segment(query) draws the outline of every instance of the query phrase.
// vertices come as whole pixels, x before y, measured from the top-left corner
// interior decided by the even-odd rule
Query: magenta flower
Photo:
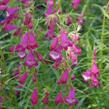
[[[73,51],[77,54],[81,54],[81,49],[74,44],[72,46]]]
[[[78,8],[78,4],[79,4],[81,0],[73,0],[72,2],[73,8],[77,9]]]
[[[71,59],[72,65],[75,65],[77,62],[77,57],[71,49],[68,54],[66,55],[68,55],[68,59],[72,58]]]
[[[5,5],[0,5],[0,10],[6,10],[8,7]]]
[[[51,40],[54,36],[54,28],[56,20],[54,19],[52,20],[48,23],[48,18],[46,22],[49,24],[48,25],[48,31],[45,35],[45,37],[47,37]]]
[[[34,54],[36,54],[38,60],[41,61],[43,60],[42,56],[40,55],[41,54],[36,51],[34,51]]]
[[[72,20],[70,16],[66,16],[65,23],[68,27],[72,22]]]
[[[37,104],[37,88],[34,88],[34,89],[31,96],[30,100],[31,100],[33,106]]]
[[[30,31],[29,33],[30,35],[28,37],[28,49],[34,49],[36,47],[37,49],[38,45],[35,39],[35,33],[32,32],[34,31]]]
[[[61,32],[60,40],[62,41],[60,43],[61,47],[65,49],[66,51],[70,45],[71,46],[72,46],[72,42],[68,39],[66,34],[65,33],[63,29]]]
[[[37,80],[37,76],[35,71],[32,78],[33,83],[35,83]]]
[[[61,60],[56,60],[56,62],[52,64],[52,68],[56,69],[56,68],[60,66],[61,62]]]
[[[55,98],[55,104],[60,104],[58,103],[64,104],[64,101],[63,100],[61,91],[60,91]]]
[[[14,33],[13,35],[16,36],[19,34],[22,28],[18,28]]]
[[[73,42],[75,43],[75,42],[80,40],[80,38],[79,33],[71,33],[70,35]]]
[[[82,78],[83,78],[85,82],[90,81],[91,81],[91,77],[92,73],[91,70],[87,70],[87,71],[82,73]]]
[[[35,40],[35,33],[34,33],[31,31],[27,32],[26,32],[23,37],[21,42],[20,43],[24,48],[33,49],[36,47],[38,47],[38,45],[36,41]]]
[[[56,50],[54,51],[50,51],[49,55],[52,59],[53,60],[55,61],[61,58],[61,54],[57,51]]]
[[[94,74],[100,74],[100,73],[97,68],[97,66],[94,60],[93,61],[91,70],[93,73]]]
[[[8,32],[17,28],[17,26],[13,24],[7,25],[9,24],[4,24],[6,25],[2,28],[4,29]]]
[[[13,47],[12,45],[9,49],[10,52],[14,52],[15,48],[14,44]]]
[[[96,58],[96,49],[94,47],[93,52],[93,60],[97,59]]]
[[[17,54],[21,60],[23,57],[23,60],[26,56],[25,49],[21,44],[20,42],[18,45],[17,43],[15,50],[17,53]]]
[[[51,43],[50,46],[50,50],[54,50],[57,46],[58,44],[58,40],[59,36],[58,36],[55,38],[54,39]]]
[[[71,78],[72,81],[75,77],[75,75],[72,75]]]
[[[24,25],[27,25],[29,29],[32,29],[33,28],[32,17],[32,11],[29,12],[24,14],[25,16],[24,21]]]
[[[19,80],[20,84],[24,84],[25,80],[26,82],[27,75],[29,71],[25,71],[27,72],[23,72],[25,73],[23,74],[19,77]]]
[[[42,98],[41,102],[45,103],[43,104],[48,104],[49,101],[48,96],[49,95],[47,91],[45,94],[45,96],[46,97]]]
[[[11,8],[9,7],[8,6],[7,11],[9,15],[12,15],[18,10],[20,9],[15,7]]]
[[[32,67],[33,65],[38,66],[38,65],[37,61],[36,61],[34,56],[31,50],[30,49],[28,56],[27,54],[26,62],[25,60],[24,65],[27,65],[28,67]]]
[[[68,67],[63,73],[59,79],[58,79],[57,83],[58,85],[62,83],[62,84],[66,84],[68,79]]]
[[[68,95],[68,97],[65,97],[65,102],[69,104],[69,106],[72,106],[72,104],[75,104],[73,103],[78,104],[78,102],[75,97],[75,94],[74,87],[72,87],[69,92]]]
[[[29,47],[28,46],[28,42],[29,38],[28,37],[29,33],[27,32],[26,31],[23,37],[21,42],[19,43],[25,48]]]
[[[91,87],[94,86],[95,88],[99,85],[100,87],[101,83],[97,80],[97,76],[95,75],[93,75],[91,82],[89,86]]]
[[[54,0],[48,0],[47,3],[47,7],[46,14],[52,14],[53,1]]]

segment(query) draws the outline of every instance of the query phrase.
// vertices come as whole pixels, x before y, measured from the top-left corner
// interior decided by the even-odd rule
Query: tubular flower
[[[55,38],[54,39],[51,43],[50,46],[50,50],[54,50],[57,46],[58,44],[58,40],[59,36],[58,36]]]
[[[47,7],[46,14],[49,14],[47,15],[52,14],[53,1],[54,0],[48,0],[47,3]]]
[[[69,92],[67,97],[65,97],[65,102],[69,104],[69,106],[72,106],[72,104],[75,104],[73,103],[78,104],[78,102],[75,97],[75,94],[74,87],[72,87]]]
[[[58,78],[57,84],[62,84],[60,83],[65,84],[66,84],[68,79],[68,67],[63,73],[59,79]]]
[[[63,100],[61,91],[60,91],[55,98],[55,104],[59,104],[59,103],[63,104],[65,102]]]
[[[33,106],[37,104],[37,88],[34,88],[33,92],[32,92],[30,100],[31,100]]]
[[[48,97],[49,93],[47,92],[46,91],[45,95],[44,99],[43,97],[41,101],[45,104],[48,104],[49,100]]]
[[[28,65],[26,66],[31,67],[34,65],[37,66],[38,65],[37,61],[36,61],[34,56],[31,50],[30,49],[28,56],[27,54],[26,62],[25,60],[24,65]]]
[[[35,71],[32,78],[33,83],[35,83],[37,80],[37,76]]]
[[[93,57],[92,62],[93,60],[91,69],[87,70],[87,71],[82,73],[82,77],[83,77],[85,82],[90,81],[91,81],[90,86],[89,84],[90,87],[94,86],[95,88],[99,85],[100,86],[101,85],[99,81],[98,83],[97,76],[98,75],[100,75],[100,71],[99,73],[97,66],[95,62],[96,56],[96,49],[94,49],[93,52]]]
[[[99,85],[100,87],[101,83],[99,81],[98,83],[97,76],[95,75],[93,75],[91,82],[89,86],[91,87],[94,86],[95,88]]]
[[[23,74],[19,77],[19,80],[20,84],[24,84],[25,81],[27,77],[27,75],[29,71],[25,71],[27,72],[23,72],[25,73]]]
[[[35,40],[35,34],[31,31],[27,32],[26,31],[23,37],[21,42],[20,43],[24,48],[28,48],[30,50],[31,49],[35,49],[33,48],[38,47],[38,45],[36,41]]]
[[[73,0],[72,2],[73,8],[77,9],[78,8],[78,4],[79,4],[81,0]]]
[[[66,34],[65,33],[63,29],[61,32],[60,40],[62,41],[60,43],[61,47],[65,49],[66,51],[70,45],[71,46],[72,46],[72,42],[68,39]]]
[[[92,72],[90,70],[86,70],[88,71],[82,73],[82,76],[85,82],[92,80],[91,79]]]

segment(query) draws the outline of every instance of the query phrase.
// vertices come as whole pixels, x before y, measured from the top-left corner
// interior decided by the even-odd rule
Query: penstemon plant
[[[104,74],[103,68],[107,68],[106,60],[106,55],[103,54],[103,47],[108,47],[104,42],[103,38],[105,31],[105,26],[109,19],[108,11],[109,5],[102,7],[93,1],[87,0],[70,0],[66,1],[62,0],[40,0],[42,1],[34,0],[0,0],[0,12],[2,17],[0,20],[0,27],[1,31],[0,42],[1,43],[0,48],[0,105],[0,109],[86,109],[84,108],[91,109],[107,109],[108,104],[106,99],[106,104],[101,101],[100,96],[95,95],[101,93],[105,95],[108,91],[107,86],[104,81]],[[101,22],[95,27],[94,22],[97,20],[102,20],[102,18],[95,18],[89,14],[92,9],[89,9],[90,6],[102,9],[104,18],[103,19],[102,31],[100,27]],[[65,2],[68,4],[67,9],[64,8]],[[101,31],[101,42],[99,37],[100,33]],[[104,84],[106,87],[103,87]],[[96,96],[96,98],[93,97]]]

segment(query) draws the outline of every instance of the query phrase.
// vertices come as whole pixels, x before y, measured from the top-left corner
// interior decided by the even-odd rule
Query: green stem
[[[103,49],[104,37],[105,24],[105,20],[106,18],[104,14],[103,18],[102,31],[101,35],[101,39],[100,52],[100,57],[104,56],[103,55]],[[100,70],[102,67],[102,61],[101,59],[99,66]],[[108,8],[109,2],[108,2],[106,11]]]

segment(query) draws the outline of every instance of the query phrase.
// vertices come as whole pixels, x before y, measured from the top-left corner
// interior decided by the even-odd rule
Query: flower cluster
[[[91,69],[89,69],[85,72],[82,73],[82,76],[85,82],[90,81],[91,81],[90,86],[89,84],[90,87],[94,86],[95,88],[99,85],[100,86],[101,85],[99,81],[97,79],[97,75],[100,75],[100,71],[99,73],[97,66],[95,62],[96,56],[96,50],[94,47],[93,52],[92,66]]]
[[[52,40],[50,46],[49,45],[50,50],[48,55],[51,59],[53,63],[52,66],[53,69],[59,69],[59,73],[61,72],[56,82],[59,88],[61,85],[65,85],[64,89],[60,89],[55,98],[54,102],[57,104],[61,103],[62,104],[66,104],[66,103],[70,106],[72,106],[72,104],[77,104],[78,102],[75,96],[75,89],[73,85],[72,87],[72,80],[75,79],[75,75],[71,74],[73,68],[78,66],[78,55],[82,54],[81,48],[79,48],[78,44],[80,40],[80,36],[79,31],[82,27],[82,23],[86,21],[84,19],[85,13],[81,14],[76,20],[77,24],[75,27],[77,27],[77,30],[75,30],[69,33],[66,29],[66,27],[70,26],[73,22],[72,17],[68,16],[70,15],[65,16],[64,20],[62,19],[63,22],[60,21],[61,17],[59,17],[62,13],[64,11],[59,8],[59,3],[52,0],[45,0],[46,4],[47,2],[47,7],[46,11],[42,15],[45,19],[45,23],[47,26],[47,33],[43,36],[50,39],[48,40]],[[6,15],[6,18],[1,22],[2,28],[3,31],[10,33],[11,36],[18,39],[18,43],[12,44],[9,49],[10,53],[11,54],[15,54],[19,60],[19,62],[16,68],[12,69],[12,73],[13,78],[16,78],[18,84],[15,84],[15,88],[14,86],[15,91],[15,95],[17,95],[21,91],[17,89],[23,89],[26,84],[27,79],[32,72],[32,80],[33,86],[30,97],[30,100],[33,106],[37,104],[38,102],[38,96],[39,88],[37,85],[38,77],[37,79],[37,75],[39,64],[40,66],[39,61],[43,61],[43,58],[38,51],[38,49],[40,46],[38,42],[38,37],[36,37],[36,32],[34,28],[34,24],[33,20],[34,20],[32,9],[30,7],[31,1],[33,4],[33,0],[17,0],[17,2],[20,2],[24,9],[22,12],[23,16],[19,16],[18,12],[20,12],[20,8],[14,7],[9,7],[8,4],[9,0],[4,0],[0,1],[0,10],[4,11]],[[99,85],[101,85],[97,78],[97,75],[100,75],[100,71],[99,73],[95,60],[96,60],[96,49],[94,49],[93,52],[92,67],[85,72],[82,73],[82,77],[86,83],[87,82],[89,81],[91,82],[89,86],[94,86],[95,88]],[[43,95],[41,102],[45,104],[49,104],[49,98],[50,92],[47,88],[42,95]],[[72,3],[74,9],[77,9],[79,4],[81,0],[73,0]],[[12,23],[17,19],[21,17],[21,21],[19,22],[24,22],[19,26]],[[58,32],[55,36],[55,26],[58,25],[59,29],[58,28]],[[1,103],[4,98],[0,95],[0,109],[2,108]],[[57,5],[54,10],[54,2],[56,6]],[[0,85],[0,89],[2,87],[1,83]],[[65,26],[62,24],[65,23]],[[0,92],[2,91],[1,89]]]

